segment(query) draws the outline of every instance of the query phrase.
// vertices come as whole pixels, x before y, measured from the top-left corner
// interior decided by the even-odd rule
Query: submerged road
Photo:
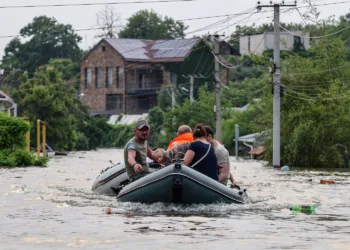
[[[102,149],[97,151],[77,152],[65,156],[52,158],[47,168],[30,167],[26,168],[0,169],[0,249],[105,249],[148,249],[152,250],[171,249],[289,249],[350,249],[350,171],[291,171],[285,172],[263,166],[262,162],[237,160],[232,156],[232,172],[242,188],[247,188],[247,192],[250,197],[249,203],[242,205],[233,204],[197,205],[186,206],[160,203],[150,205],[135,203],[118,203],[115,198],[94,194],[90,190],[94,180],[101,170],[109,166],[109,160],[122,161],[122,150],[114,149]],[[316,204],[316,214],[293,213],[289,209],[290,205]],[[122,213],[109,215],[102,211],[109,207],[113,207]],[[320,179],[331,179],[336,182],[332,185],[320,185]]]

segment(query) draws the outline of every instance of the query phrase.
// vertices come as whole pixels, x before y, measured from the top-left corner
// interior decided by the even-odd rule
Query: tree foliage
[[[185,31],[187,28],[182,21],[176,21],[172,18],[167,16],[163,17],[152,10],[142,10],[132,15],[129,19],[127,23],[123,29],[118,34],[119,38],[149,39],[155,40],[160,39],[171,39],[180,38],[185,36]]]
[[[163,128],[164,120],[164,114],[161,108],[157,106],[149,111],[148,115],[148,119],[151,127],[151,134],[149,140],[149,145],[152,147],[158,147],[158,146]]]
[[[163,147],[171,140],[175,137],[177,130],[179,126],[184,124],[188,125],[193,128],[197,123],[208,125],[215,129],[215,116],[214,112],[215,98],[215,93],[208,91],[208,87],[209,86],[205,85],[199,89],[199,96],[198,101],[190,102],[189,99],[186,99],[183,104],[178,104],[175,108],[171,109],[167,109],[164,113],[164,127],[165,135],[161,137],[161,143]]]
[[[322,39],[312,45],[311,52],[315,55],[311,58],[305,58],[295,55],[282,62],[282,81],[284,88],[284,96],[281,103],[281,158],[284,163],[292,166],[323,167],[344,167],[348,164],[344,155],[344,146],[349,147],[350,112],[347,108],[350,104],[350,88],[344,80],[350,78],[349,62],[345,60],[347,55],[346,48],[343,42],[338,38]],[[266,96],[260,107],[261,111],[254,122],[261,130],[272,129],[272,99],[271,94]],[[272,144],[268,144],[268,148],[272,149]]]
[[[25,137],[26,131],[27,133],[30,129],[30,125],[23,120],[21,119],[17,119],[10,117],[6,114],[4,113],[0,113],[0,150],[4,149],[17,148],[24,148],[26,144]]]
[[[77,91],[80,90],[80,65],[76,62],[75,62],[70,59],[50,59],[48,65],[51,66],[61,73],[62,77],[62,78],[66,83],[68,85],[71,87],[74,87]]]
[[[25,121],[23,119],[11,117],[4,113],[0,113],[0,166],[14,167],[15,166],[29,166],[34,165],[41,166],[45,166],[48,160],[47,158],[41,158],[37,159],[33,154],[25,150],[26,142],[26,134],[30,129],[30,125]]]
[[[66,25],[58,23],[56,19],[43,16],[39,16],[32,19],[34,20],[19,31],[22,38],[23,36],[23,41],[17,37],[12,40],[5,48],[5,53],[2,60],[2,67],[5,68],[25,70],[29,72],[35,72],[39,66],[47,64],[52,58],[68,58],[75,62],[79,61],[83,53],[77,44],[81,41],[81,37],[75,33],[71,25]]]
[[[29,117],[33,125],[38,118],[47,124],[47,139],[56,149],[73,149],[76,139],[76,120],[73,113],[76,98],[74,89],[68,87],[64,82],[60,73],[51,66],[41,66],[35,74],[33,78],[29,79],[26,73],[21,77],[21,84],[18,90],[13,90],[13,96],[23,113],[23,115]]]

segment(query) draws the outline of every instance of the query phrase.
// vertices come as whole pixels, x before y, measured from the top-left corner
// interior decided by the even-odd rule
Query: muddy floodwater
[[[174,249],[322,249],[350,249],[350,171],[315,171],[293,170],[286,172],[263,166],[261,162],[231,158],[232,171],[241,187],[246,188],[250,199],[248,203],[243,205],[232,204],[198,205],[188,206],[158,203],[154,204],[120,203],[113,197],[98,195],[91,192],[91,187],[99,172],[110,165],[109,160],[122,161],[122,150],[112,149],[103,149],[96,151],[71,153],[67,156],[54,157],[46,168],[28,168],[0,169],[0,249],[131,249],[169,250]],[[290,205],[316,204],[316,214],[295,213],[289,210]],[[109,207],[117,208],[122,213],[109,215],[102,211]],[[331,179],[336,182],[332,185],[320,185],[320,179]]]

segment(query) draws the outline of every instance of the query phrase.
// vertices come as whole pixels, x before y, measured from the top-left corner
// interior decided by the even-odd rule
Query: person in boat
[[[165,151],[164,149],[160,148],[159,148],[154,151],[154,155],[156,159],[157,162],[164,165],[165,166],[167,166],[176,162],[179,161],[183,162],[183,157],[184,159],[185,154],[189,148],[191,143],[189,142],[185,142],[181,144],[176,146],[169,150]]]
[[[178,161],[178,160],[183,161],[184,156],[188,149],[189,149],[190,143],[194,141],[193,137],[192,130],[188,125],[180,125],[177,131],[177,136],[170,142],[166,151],[164,149],[160,148],[159,148],[154,151],[155,157],[157,162],[164,165],[165,166],[167,166]]]
[[[232,184],[233,186],[234,184],[234,179],[232,174],[230,171],[230,166],[229,153],[227,149],[218,141],[214,139],[214,133],[213,129],[209,126],[205,126],[207,134],[207,139],[214,149],[217,160],[219,171],[219,182],[225,185],[225,187],[228,183],[228,180],[230,180]]]
[[[194,141],[193,137],[192,130],[188,125],[182,125],[178,128],[177,135],[169,144],[167,150],[168,151],[179,145],[183,144],[184,143],[190,143]]]
[[[211,178],[218,181],[219,180],[218,176],[217,161],[214,149],[211,145],[207,140],[207,134],[205,126],[201,125],[202,124],[197,124],[193,130],[193,134],[194,142],[191,143],[184,157],[183,162],[186,165],[194,168],[194,169]]]
[[[125,167],[130,181],[133,181],[142,177],[146,175],[150,172],[149,170],[149,166],[146,160],[147,156],[152,160],[156,160],[154,153],[150,147],[149,147],[147,139],[149,138],[150,132],[150,126],[147,120],[143,119],[139,119],[136,123],[136,127],[133,131],[135,136],[127,142],[124,148],[124,157]]]

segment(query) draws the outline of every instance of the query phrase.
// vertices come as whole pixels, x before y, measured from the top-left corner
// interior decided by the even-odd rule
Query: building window
[[[138,109],[142,111],[147,110],[151,109],[150,108],[150,101],[149,97],[141,96],[139,97],[138,98]]]
[[[117,67],[117,88],[123,87],[124,85],[123,86],[124,80],[124,68],[120,67]]]
[[[123,95],[117,94],[108,94],[110,95],[106,95],[106,110],[109,111],[113,110],[116,111],[122,112],[123,110]]]
[[[95,69],[95,76],[96,84],[96,88],[101,88],[102,86],[102,68],[98,67],[96,68]]]
[[[106,51],[106,47],[103,45],[101,48],[102,52],[105,52]]]
[[[92,82],[92,69],[90,68],[85,68],[85,87],[87,88],[91,88]]]
[[[173,84],[177,84],[177,74],[172,72],[171,73],[171,83]]]
[[[144,78],[144,74],[140,73],[139,76],[139,88],[142,89],[143,88]]]
[[[107,88],[111,88],[113,83],[113,68],[109,67],[107,67],[106,70],[106,86]]]
[[[119,107],[120,111],[123,111],[123,95],[119,95]]]

